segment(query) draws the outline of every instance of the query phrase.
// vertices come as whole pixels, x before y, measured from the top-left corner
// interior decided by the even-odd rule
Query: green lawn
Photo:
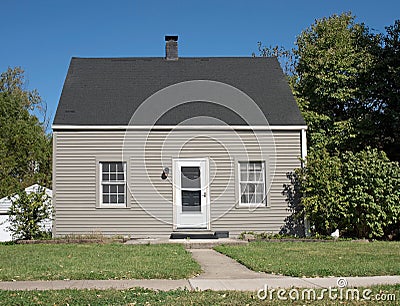
[[[278,299],[261,301],[255,292],[217,292],[209,291],[197,292],[182,290],[177,290],[165,292],[141,289],[115,290],[67,290],[45,291],[0,291],[0,305],[90,305],[186,305],[302,305],[306,304],[319,305],[337,305],[341,304],[350,305],[397,305],[400,294],[400,285],[394,286],[377,286],[371,287],[370,301],[364,301],[338,300],[334,301],[330,300],[327,293],[324,299],[319,301],[313,301],[303,300],[295,302],[291,301],[279,301]],[[397,301],[390,301],[378,302],[375,298],[376,293],[381,297],[395,294]]]
[[[314,242],[310,243],[302,242],[253,242],[243,246],[219,246],[214,249],[229,256],[253,270],[292,276],[305,276],[309,277],[326,276],[362,276],[385,275],[400,275],[400,242],[372,242],[368,243],[362,242],[341,241],[339,242]]]
[[[0,245],[0,281],[21,280],[52,280],[75,279],[149,279],[153,278],[166,279],[177,279],[190,277],[202,271],[200,265],[192,259],[191,255],[181,245],[133,245],[111,244],[39,244],[35,245]]]

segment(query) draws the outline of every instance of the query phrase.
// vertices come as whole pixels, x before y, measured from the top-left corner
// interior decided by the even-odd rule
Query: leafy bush
[[[345,179],[343,185],[344,194],[342,196],[347,215],[346,221],[348,234],[364,238],[382,237],[386,234],[389,235],[396,225],[400,225],[400,168],[398,163],[389,161],[384,152],[380,152],[376,150],[367,150],[356,153],[348,152],[343,154],[342,174]]]
[[[41,189],[35,192],[28,194],[23,190],[17,193],[17,195],[13,197],[11,206],[9,210],[9,217],[10,225],[8,229],[12,232],[15,239],[24,239],[29,240],[33,239],[48,238],[49,234],[43,227],[43,221],[51,217],[52,209],[49,200],[49,198],[43,189]]]
[[[314,234],[328,235],[338,227],[342,235],[349,237],[368,238],[380,238],[394,235],[400,224],[400,165],[396,162],[390,162],[384,152],[368,148],[358,153],[347,152],[333,157],[325,150],[311,151],[307,159],[307,166],[303,169],[297,169],[303,195],[302,202],[306,214],[312,225],[312,230]]]
[[[343,186],[341,174],[341,163],[338,156],[331,157],[326,150],[322,149],[310,153],[307,159],[307,166],[302,169],[297,169],[301,187],[302,195],[301,203],[304,207],[305,213],[312,225],[313,230],[313,234],[328,235],[338,227],[346,212],[346,208],[340,205],[339,195],[343,193]]]

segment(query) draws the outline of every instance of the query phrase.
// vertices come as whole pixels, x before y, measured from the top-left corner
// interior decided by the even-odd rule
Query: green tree
[[[38,183],[45,186],[50,187],[51,183],[51,137],[45,133],[45,121],[41,122],[36,114],[40,113],[44,108],[44,104],[37,91],[24,90],[24,71],[20,68],[9,69],[0,75],[0,197],[7,196],[34,183]]]
[[[43,226],[43,220],[51,218],[52,210],[50,203],[49,198],[43,189],[28,194],[23,190],[18,192],[16,196],[12,200],[12,204],[9,210],[9,220],[10,224],[9,229],[13,234],[13,239],[24,239],[28,240],[41,238],[47,236],[47,234]]]
[[[292,83],[293,89],[300,107],[303,112],[309,126],[309,142],[311,147],[322,140],[330,152],[346,150],[358,150],[365,146],[365,139],[370,140],[370,137],[363,137],[370,134],[376,128],[364,122],[369,119],[366,115],[368,111],[364,107],[365,76],[369,74],[376,64],[376,57],[374,51],[379,48],[380,36],[372,34],[364,24],[356,23],[353,16],[349,13],[340,14],[318,20],[309,28],[303,31],[298,37],[296,42],[297,48],[293,50],[297,60],[294,64],[295,73]],[[314,137],[314,133],[320,135],[325,134],[325,138]]]
[[[347,150],[357,151],[369,146],[383,149],[392,160],[400,161],[400,39],[400,21],[396,20],[392,26],[386,27],[386,33],[372,33],[365,24],[355,22],[354,17],[350,12],[317,20],[297,37],[296,46],[290,50],[279,47],[266,47],[258,43],[259,55],[264,56],[277,56],[288,77],[289,81],[308,126],[308,142],[310,147],[317,145],[326,147],[331,154]]]
[[[376,123],[375,133],[374,137],[378,139],[381,146],[392,160],[400,161],[400,20],[396,20],[392,26],[386,27],[386,33],[382,35],[382,46],[375,50],[377,60],[374,69],[366,78],[367,84],[365,93],[366,109],[370,110],[372,121]]]
[[[354,17],[350,12],[317,20],[297,37],[296,46],[290,50],[276,47],[258,45],[261,56],[278,56],[286,73],[294,94],[308,126],[308,156],[305,168],[296,170],[298,194],[303,196],[299,206],[313,223],[315,233],[328,234],[338,228],[346,235],[354,237],[381,237],[391,235],[400,225],[398,186],[399,165],[395,163],[391,163],[382,152],[364,148],[369,146],[386,151],[392,160],[400,160],[400,34],[400,21],[395,21],[394,25],[386,28],[386,34],[372,33],[365,24],[355,22]],[[302,215],[301,211],[295,209],[297,215]]]

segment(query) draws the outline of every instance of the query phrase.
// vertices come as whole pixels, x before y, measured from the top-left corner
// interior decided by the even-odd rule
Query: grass
[[[200,265],[192,259],[191,255],[181,245],[138,245],[104,244],[39,244],[35,245],[0,245],[0,281],[23,280],[101,279],[177,279],[190,277],[202,271]]]
[[[236,291],[224,292],[209,291],[197,292],[182,290],[175,290],[166,292],[149,290],[136,288],[125,290],[67,290],[45,291],[0,291],[0,305],[109,305],[302,305],[306,304],[319,305],[337,305],[343,303],[347,305],[396,305],[397,301],[387,301],[379,302],[375,300],[375,295],[379,293],[382,298],[384,294],[394,294],[398,301],[400,297],[400,285],[393,285],[391,286],[375,286],[370,288],[372,292],[370,301],[333,301],[329,299],[328,294],[326,294],[324,299],[319,301],[310,301],[304,300],[299,302],[287,301],[279,301],[278,299],[261,301],[257,296],[255,292],[240,292]]]
[[[252,242],[245,246],[219,246],[214,249],[236,260],[251,269],[257,271],[301,277],[336,276],[363,276],[386,275],[400,275],[400,263],[399,259],[400,249],[400,242],[372,242],[368,243],[362,242],[341,241],[339,242],[315,242],[311,243],[297,242]]]

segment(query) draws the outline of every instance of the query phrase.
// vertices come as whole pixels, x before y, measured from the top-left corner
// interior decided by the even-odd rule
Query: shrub
[[[43,221],[51,217],[52,210],[48,197],[43,189],[39,189],[39,191],[28,194],[23,190],[17,193],[12,199],[12,204],[9,210],[9,217],[10,225],[8,229],[13,233],[13,238],[16,239],[27,239],[25,240],[38,239],[48,237],[49,234],[45,230],[43,226]]]
[[[386,236],[390,234],[393,226],[400,224],[400,168],[398,163],[389,161],[384,152],[380,152],[376,150],[367,150],[356,153],[348,152],[343,154],[342,174],[345,179],[343,189],[345,191],[342,196],[346,208],[346,221],[348,234],[363,238],[373,238]]]
[[[302,202],[305,212],[311,223],[314,234],[328,235],[339,227],[342,236],[362,238],[380,238],[391,235],[399,228],[400,222],[400,165],[396,162],[390,162],[385,153],[374,149],[367,148],[366,150],[356,153],[348,152],[335,156],[331,156],[323,149],[316,152],[311,152],[307,159],[307,166],[303,169],[297,169],[303,195]]]
[[[328,235],[334,231],[338,227],[343,228],[341,222],[346,213],[346,208],[341,201],[340,196],[343,192],[343,179],[341,173],[341,163],[338,156],[331,157],[326,150],[322,149],[317,151],[311,152],[307,159],[307,166],[302,169],[297,169],[298,176],[302,192],[302,196],[301,203],[304,207],[305,213],[312,226],[313,234]]]

